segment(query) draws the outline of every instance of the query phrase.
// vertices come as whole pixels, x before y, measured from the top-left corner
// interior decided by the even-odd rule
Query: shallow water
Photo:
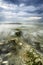
[[[12,64],[18,65],[16,64],[21,65],[19,64],[24,65],[24,62],[22,61],[21,54],[22,54],[25,52],[25,48],[28,49],[27,46],[30,46],[35,49],[36,53],[37,53],[43,56],[43,24],[32,24],[24,25],[20,24],[22,25],[12,24],[8,24],[4,25],[6,24],[1,24],[0,27],[0,51],[1,49],[0,54],[0,60],[1,58],[4,63],[3,59],[4,57],[6,62],[6,60],[10,62]],[[23,46],[22,45],[20,46],[15,46],[16,47],[17,47],[15,51],[13,49],[13,52],[11,48],[14,46],[13,44],[12,42],[9,42],[11,44],[7,44],[8,42],[9,41],[12,39],[14,39],[17,38],[18,42],[18,45],[19,45],[20,42],[21,44],[22,42]],[[21,37],[19,37],[15,36],[15,33],[19,31],[22,31],[22,33]],[[17,53],[15,53],[16,51],[17,49]],[[14,55],[13,53],[14,51]],[[11,55],[11,59],[10,57]],[[18,61],[19,59],[19,63]],[[19,47],[20,47],[20,48],[19,49]],[[6,51],[7,51],[7,52],[6,53]],[[21,52],[22,52],[23,53],[21,53]],[[15,55],[16,54],[18,55]],[[7,56],[7,59],[6,58]],[[42,57],[42,59],[43,59],[43,58]],[[15,61],[15,62],[14,63],[14,61]]]

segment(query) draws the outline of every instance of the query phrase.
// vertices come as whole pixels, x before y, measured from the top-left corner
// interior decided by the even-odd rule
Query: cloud
[[[28,21],[28,22],[31,22],[31,21],[41,21],[42,20],[43,21],[42,17],[43,18],[43,4],[40,5],[40,6],[35,6],[35,5],[33,5],[31,3],[33,3],[32,0],[21,0],[21,3],[20,0],[9,0],[9,1],[8,0],[5,1],[5,0],[0,0],[0,22],[27,22]],[[29,1],[30,2],[31,1],[30,5],[26,5],[26,3],[28,4],[27,2]],[[17,2],[19,2],[19,6]],[[13,3],[14,1],[15,3]],[[36,1],[37,1],[37,0]],[[16,2],[15,1],[16,1]],[[26,3],[25,2],[26,2]],[[34,2],[35,3],[35,2]],[[39,4],[39,3],[38,3]]]
[[[43,0],[3,0],[6,1],[8,3],[17,4],[18,5],[22,3],[26,4],[27,5],[31,5],[40,6],[38,5],[43,4]]]
[[[41,17],[30,17],[26,18],[26,20],[37,20],[43,18]]]

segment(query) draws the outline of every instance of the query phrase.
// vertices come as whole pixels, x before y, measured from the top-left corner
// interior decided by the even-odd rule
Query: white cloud
[[[28,11],[32,12],[36,10],[36,7],[32,6],[33,5],[27,6],[20,4],[22,5],[19,9],[22,11]]]
[[[24,7],[26,5],[22,3],[22,4],[19,5],[19,7]]]
[[[26,20],[37,20],[43,18],[41,17],[27,17]]]

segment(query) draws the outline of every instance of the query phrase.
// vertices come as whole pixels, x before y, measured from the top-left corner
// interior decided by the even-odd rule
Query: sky
[[[20,22],[25,23],[43,23],[43,0],[0,0],[0,23],[22,23]]]

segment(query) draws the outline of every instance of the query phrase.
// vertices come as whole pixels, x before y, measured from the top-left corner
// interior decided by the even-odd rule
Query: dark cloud
[[[43,4],[43,0],[3,0],[9,3],[18,4],[19,4],[23,3],[27,5],[33,5],[37,6]]]
[[[36,10],[35,12],[39,13],[37,14],[42,14],[43,12],[43,10]]]
[[[35,13],[39,16],[43,16],[43,15],[41,15],[43,12],[43,10],[38,10],[34,11],[25,11],[28,13],[32,13],[30,14],[34,13],[33,14]]]
[[[6,2],[10,4],[12,3],[13,4],[18,4],[16,5],[20,4],[19,0],[3,0]]]
[[[24,12],[32,13],[36,13],[40,14],[43,13],[43,6],[41,8],[41,4],[42,6],[43,4],[43,0],[4,0],[5,2],[13,4],[19,5],[23,3],[27,6],[28,6],[32,5],[30,6],[40,7],[38,8],[34,11],[30,11],[28,10]]]
[[[38,6],[42,4],[43,4],[43,0],[27,0],[26,2],[27,6],[30,2],[30,5]]]

